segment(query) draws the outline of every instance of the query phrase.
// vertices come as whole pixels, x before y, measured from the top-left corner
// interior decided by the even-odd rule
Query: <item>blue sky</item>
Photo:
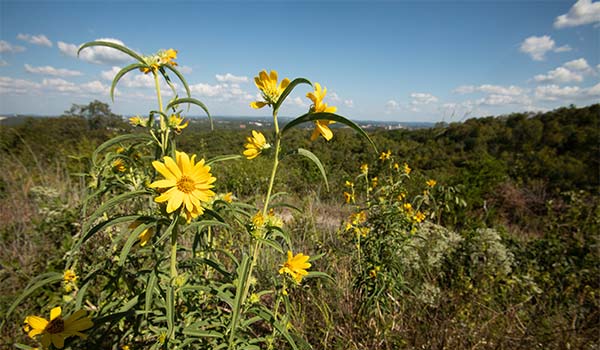
[[[267,116],[268,110],[252,110],[248,104],[259,97],[252,78],[261,70],[277,70],[281,77],[304,77],[328,88],[327,103],[338,107],[338,113],[353,119],[397,121],[458,121],[465,118],[525,111],[541,111],[571,104],[582,106],[600,101],[600,3],[589,0],[569,1],[333,1],[194,2],[188,1],[0,1],[0,114],[25,113],[57,115],[68,109],[72,103],[85,104],[95,99],[111,103],[112,110],[123,115],[144,114],[156,108],[152,81],[141,73],[135,72],[119,83],[115,103],[109,101],[110,80],[119,68],[133,62],[109,50],[88,49],[79,59],[72,54],[81,43],[99,39],[116,40],[142,54],[152,54],[161,49],[175,48],[179,52],[177,61],[192,89],[192,95],[205,103],[214,116]],[[300,86],[286,102],[280,114],[294,117],[309,109],[308,86]]]

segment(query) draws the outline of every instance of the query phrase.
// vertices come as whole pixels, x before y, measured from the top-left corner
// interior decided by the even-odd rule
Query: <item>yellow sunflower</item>
[[[216,179],[210,172],[210,166],[204,164],[204,158],[195,164],[195,154],[190,158],[185,152],[176,152],[176,161],[169,156],[164,157],[164,163],[156,160],[152,163],[154,167],[165,179],[153,182],[149,187],[164,189],[163,193],[154,200],[159,203],[167,202],[166,213],[172,213],[183,206],[183,211],[189,223],[194,218],[200,215],[204,212],[201,202],[208,202],[216,194],[211,189]]]
[[[252,130],[252,136],[247,138],[247,143],[243,146],[246,148],[243,152],[243,154],[246,158],[250,160],[256,158],[264,150],[270,148],[270,144],[266,142],[264,135],[260,132]]]
[[[64,340],[69,337],[74,336],[78,336],[84,339],[88,336],[80,332],[90,328],[94,325],[90,318],[86,316],[86,310],[79,310],[65,319],[61,318],[61,307],[55,307],[50,311],[50,321],[38,316],[26,316],[24,329],[33,340],[38,335],[42,335],[41,342],[44,348],[48,348],[51,343],[57,348],[62,349],[64,346]]]
[[[259,73],[259,76],[254,78],[256,86],[258,87],[262,94],[264,101],[255,101],[250,104],[251,107],[257,109],[264,107],[266,105],[270,106],[276,103],[283,92],[290,82],[288,78],[282,80],[279,85],[277,85],[278,75],[277,71],[272,70],[269,74],[264,70]]]
[[[299,253],[294,256],[291,251],[287,251],[287,261],[284,263],[279,271],[280,275],[286,273],[292,276],[294,280],[298,283],[300,283],[303,277],[309,273],[306,270],[312,266],[309,262],[308,264],[309,256]]]
[[[333,106],[328,106],[323,100],[326,94],[327,90],[326,88],[321,89],[320,83],[314,83],[315,91],[307,93],[306,97],[307,96],[313,103],[310,109],[310,113],[320,113],[318,112],[334,113],[337,111],[337,107]],[[334,136],[328,125],[334,123],[334,121],[326,120],[316,120],[315,123],[315,129],[311,136],[311,140],[313,141],[318,138],[319,135],[322,135],[328,142]]]
[[[184,122],[184,118],[176,114],[172,114],[169,118],[168,125],[174,130],[176,134],[180,134],[182,130],[182,129],[186,128],[189,124],[189,120],[188,120]]]

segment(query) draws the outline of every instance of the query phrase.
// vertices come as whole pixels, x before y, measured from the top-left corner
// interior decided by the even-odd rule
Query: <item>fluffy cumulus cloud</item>
[[[65,80],[61,78],[48,78],[44,79],[40,82],[36,82],[23,79],[17,79],[9,77],[0,77],[0,94],[9,95],[19,95],[26,94],[31,95],[53,93],[57,93],[78,96],[88,96],[100,94],[108,94],[109,86],[99,81],[92,81],[85,83],[79,84]]]
[[[225,75],[216,74],[216,79],[218,82],[225,83],[244,83],[248,82],[248,77],[244,76],[236,76],[230,73],[223,74]]]
[[[0,40],[0,53],[17,53],[22,52],[26,50],[25,47],[10,44],[9,42],[2,40]]]
[[[34,67],[28,64],[25,64],[24,67],[26,71],[30,73],[48,75],[68,77],[69,76],[79,76],[83,74],[79,71],[71,70],[67,69],[55,68],[51,66],[46,66]]]
[[[564,52],[572,50],[568,45],[557,47],[555,42],[549,35],[539,36],[532,36],[527,38],[521,43],[520,47],[520,51],[527,54],[531,56],[532,60],[541,61],[545,59],[545,54],[550,51],[559,52]]]
[[[22,79],[15,79],[10,77],[6,77],[2,76],[0,79],[0,94],[24,94],[33,92],[41,87],[41,84]]]
[[[519,87],[511,85],[507,87],[496,85],[486,84],[477,86],[469,85],[460,86],[452,91],[455,93],[462,94],[468,94],[477,92],[489,94],[506,95],[513,96],[520,95],[524,93],[523,89]]]
[[[219,101],[243,100],[246,101],[251,100],[255,97],[241,89],[240,85],[235,83],[220,83],[213,85],[202,83],[198,83],[189,86],[192,93],[194,93],[204,97],[216,98]]]
[[[590,0],[578,0],[571,8],[568,13],[558,16],[554,22],[554,27],[557,28],[573,27],[583,25],[595,23],[600,23],[600,2],[593,2]]]
[[[429,93],[411,93],[410,96],[412,100],[411,103],[413,105],[422,105],[434,103],[438,101],[438,98]]]
[[[534,76],[534,81],[539,82],[567,83],[572,82],[583,82],[585,74],[586,75],[594,74],[593,70],[584,58],[574,60],[570,61],[557,68],[550,71],[546,74],[542,74]]]
[[[88,47],[81,51],[79,58],[85,61],[96,64],[113,64],[131,61],[133,59],[125,54],[113,48],[101,46],[95,46],[91,47]],[[64,54],[70,57],[77,58],[77,52],[80,46],[59,41],[57,45],[60,51]],[[100,38],[95,41],[105,41],[115,43],[120,45],[124,45],[124,43],[118,39],[108,38]]]
[[[577,86],[569,86],[561,87],[555,84],[546,85],[537,87],[535,91],[535,97],[538,99],[548,101],[559,101],[557,100],[567,101],[575,99],[579,97],[584,97],[582,93],[582,89]]]
[[[545,74],[536,75],[533,79],[537,82],[554,82],[561,83],[578,82],[582,82],[583,78],[582,74],[578,73],[579,72],[572,71],[567,68],[563,67],[559,67],[553,70],[552,70]]]
[[[581,71],[588,71],[592,70],[588,63],[584,58],[580,58],[580,59],[573,60],[568,62],[564,64],[564,66],[570,69]]]
[[[21,33],[17,35],[17,39],[25,41],[35,45],[45,46],[48,47],[52,47],[53,43],[44,35],[43,34],[37,35],[23,34]]]

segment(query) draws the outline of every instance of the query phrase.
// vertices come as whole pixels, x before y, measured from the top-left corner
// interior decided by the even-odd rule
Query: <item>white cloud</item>
[[[410,96],[412,99],[411,104],[414,105],[421,105],[434,103],[438,101],[438,98],[428,93],[411,93]]]
[[[218,82],[227,83],[243,83],[248,82],[248,77],[244,76],[236,76],[230,73],[226,73],[225,75],[216,74],[216,78]]]
[[[581,82],[584,80],[584,75],[593,74],[593,71],[587,62],[584,58],[577,59],[567,62],[560,67],[550,71],[546,74],[535,75],[534,80],[537,82],[551,82],[558,83]]]
[[[588,96],[594,98],[600,98],[600,83],[599,83],[592,87],[591,87],[586,91]]]
[[[497,85],[485,84],[479,86],[467,85],[460,86],[453,90],[454,93],[463,94],[468,94],[478,92],[490,94],[506,95],[513,96],[524,94],[524,90],[521,88],[513,85],[506,87]]]
[[[346,99],[348,100],[344,100],[344,105],[347,107],[352,108],[354,107],[354,103],[352,99]]]
[[[600,2],[591,3],[593,2],[590,0],[578,0],[571,8],[567,14],[564,14],[557,17],[554,22],[554,28],[560,28],[571,27],[594,23],[600,23]]]
[[[565,45],[558,47],[552,50],[557,53],[564,52],[568,52],[572,50],[572,48],[568,45]]]
[[[571,48],[567,45],[557,47],[555,42],[549,35],[545,35],[540,37],[534,36],[528,37],[521,43],[520,47],[520,51],[527,54],[531,56],[533,60],[540,61],[545,60],[545,54],[550,51],[558,52],[562,52],[571,51]]]
[[[81,51],[79,58],[90,63],[101,64],[111,64],[130,61],[133,59],[125,54],[113,48],[101,46],[91,46],[93,47],[88,47]],[[66,42],[59,41],[57,45],[60,51],[64,54],[71,57],[77,58],[77,52],[79,48],[77,45],[65,43]],[[124,45],[123,42],[117,39],[109,38],[100,38],[95,41],[105,41],[115,43],[120,45]]]
[[[490,94],[484,98],[476,101],[478,105],[496,106],[511,105],[528,105],[532,103],[529,97],[525,95],[510,95],[494,94]]]
[[[303,107],[308,108],[309,106],[307,102],[303,99],[299,97],[295,97],[295,98],[288,100],[286,100],[286,104],[288,101],[292,104],[299,107]]]
[[[580,58],[580,59],[573,60],[565,63],[563,66],[569,69],[581,71],[587,71],[591,70],[591,68],[588,63],[584,58]]]
[[[17,39],[22,40],[28,42],[32,44],[44,46],[51,47],[53,46],[52,42],[44,35],[42,34],[38,35],[22,34],[21,33],[17,35]]]
[[[16,79],[9,77],[0,77],[0,94],[23,94],[31,92],[40,88],[42,86],[38,83],[33,82],[26,80],[20,79]]]
[[[28,64],[24,65],[26,71],[30,73],[39,74],[58,76],[79,76],[83,74],[78,71],[66,69],[62,69],[56,68],[49,66],[33,67]]]
[[[391,113],[396,111],[399,110],[400,106],[398,102],[394,100],[390,100],[386,102],[385,107],[385,112],[387,113]]]
[[[55,78],[43,79],[41,83],[20,79],[16,79],[8,77],[0,77],[0,94],[37,94],[45,92],[57,92],[62,94],[66,94],[83,96],[96,95],[100,94],[107,95],[110,87],[99,81],[92,81],[82,84],[78,84],[59,78]]]
[[[0,40],[0,53],[17,53],[22,52],[26,50],[25,47],[14,45],[11,44],[6,41],[2,40]]]
[[[59,78],[54,78],[52,79],[43,79],[42,86],[50,90],[61,92],[77,92],[78,88],[76,84]]]
[[[106,80],[111,81],[113,80],[116,75],[121,69],[121,68],[116,66],[112,66],[112,67],[110,70],[104,71],[101,72],[101,77]],[[128,76],[126,76],[122,78],[124,79]]]
[[[197,83],[189,86],[191,92],[199,95],[205,97],[218,98],[216,99],[220,101],[243,100],[250,100],[254,97],[240,88],[239,84],[232,84],[222,83],[214,85],[207,84],[203,83]],[[263,100],[260,97],[259,100]]]
[[[569,86],[561,87],[555,84],[551,84],[537,87],[535,91],[535,96],[537,99],[549,101],[564,100],[571,100],[581,95],[581,89],[577,86]]]
[[[110,90],[109,86],[104,84],[97,80],[96,81],[92,81],[87,83],[81,84],[80,87],[83,91],[83,92],[95,94],[99,94],[108,95]]]
[[[342,100],[336,92],[328,92],[327,95],[326,99],[333,103],[336,103]]]
[[[0,67],[7,66],[9,65],[7,61],[3,60],[0,60]]]
[[[559,67],[553,70],[552,70],[545,74],[536,75],[533,79],[537,82],[554,82],[561,83],[576,82],[580,82],[584,80],[582,74],[572,71],[567,68],[563,67]]]

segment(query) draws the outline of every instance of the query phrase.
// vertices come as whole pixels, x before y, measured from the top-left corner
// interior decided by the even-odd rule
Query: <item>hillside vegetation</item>
[[[600,104],[581,108],[567,107],[540,114],[517,114],[473,119],[419,130],[368,130],[380,153],[348,128],[336,128],[332,141],[309,141],[310,130],[292,129],[286,136],[289,143],[318,155],[327,172],[329,192],[317,166],[304,158],[283,157],[274,192],[288,192],[291,204],[279,209],[295,247],[310,255],[325,254],[312,265],[335,279],[309,279],[289,297],[300,307],[286,310],[291,317],[287,326],[300,347],[320,349],[593,349],[600,345],[600,235]],[[90,177],[91,155],[97,146],[111,137],[136,131],[97,100],[86,106],[76,106],[59,118],[31,118],[16,126],[0,126],[0,281],[0,315],[4,315],[36,274],[65,271],[64,256],[73,246],[90,211],[83,207],[95,178]],[[249,161],[245,159],[217,163],[212,167],[217,193],[232,193],[241,202],[257,206],[271,173],[267,156]],[[175,138],[178,149],[204,158],[241,153],[250,130],[219,126],[211,131],[204,120],[194,121]],[[34,345],[21,327],[30,310],[44,308],[50,300],[73,298],[72,290],[58,297],[45,291],[24,298],[0,330],[0,348],[9,348],[16,342]],[[139,321],[136,315],[128,315],[118,322],[102,325],[114,335],[110,338],[102,337],[100,331],[90,334],[85,348],[142,349],[157,340],[147,337],[147,343],[130,343],[129,325]],[[109,245],[113,232],[106,229],[87,248],[89,262],[106,258],[109,273],[120,274],[110,263],[116,254]],[[227,230],[216,230],[215,241],[235,254],[239,241],[249,242],[250,237],[237,237]],[[247,331],[266,338],[274,330],[258,322]],[[279,258],[266,253],[260,266],[280,266]],[[135,290],[134,276],[122,275],[114,280]],[[255,284],[267,286],[268,272],[258,268]],[[135,149],[123,145],[117,152],[135,160]],[[135,260],[130,263],[142,269],[147,261]],[[273,348],[285,348],[287,343],[274,342]],[[117,179],[120,170],[108,169]],[[299,207],[300,214],[289,215]],[[265,297],[263,303],[275,303]]]

